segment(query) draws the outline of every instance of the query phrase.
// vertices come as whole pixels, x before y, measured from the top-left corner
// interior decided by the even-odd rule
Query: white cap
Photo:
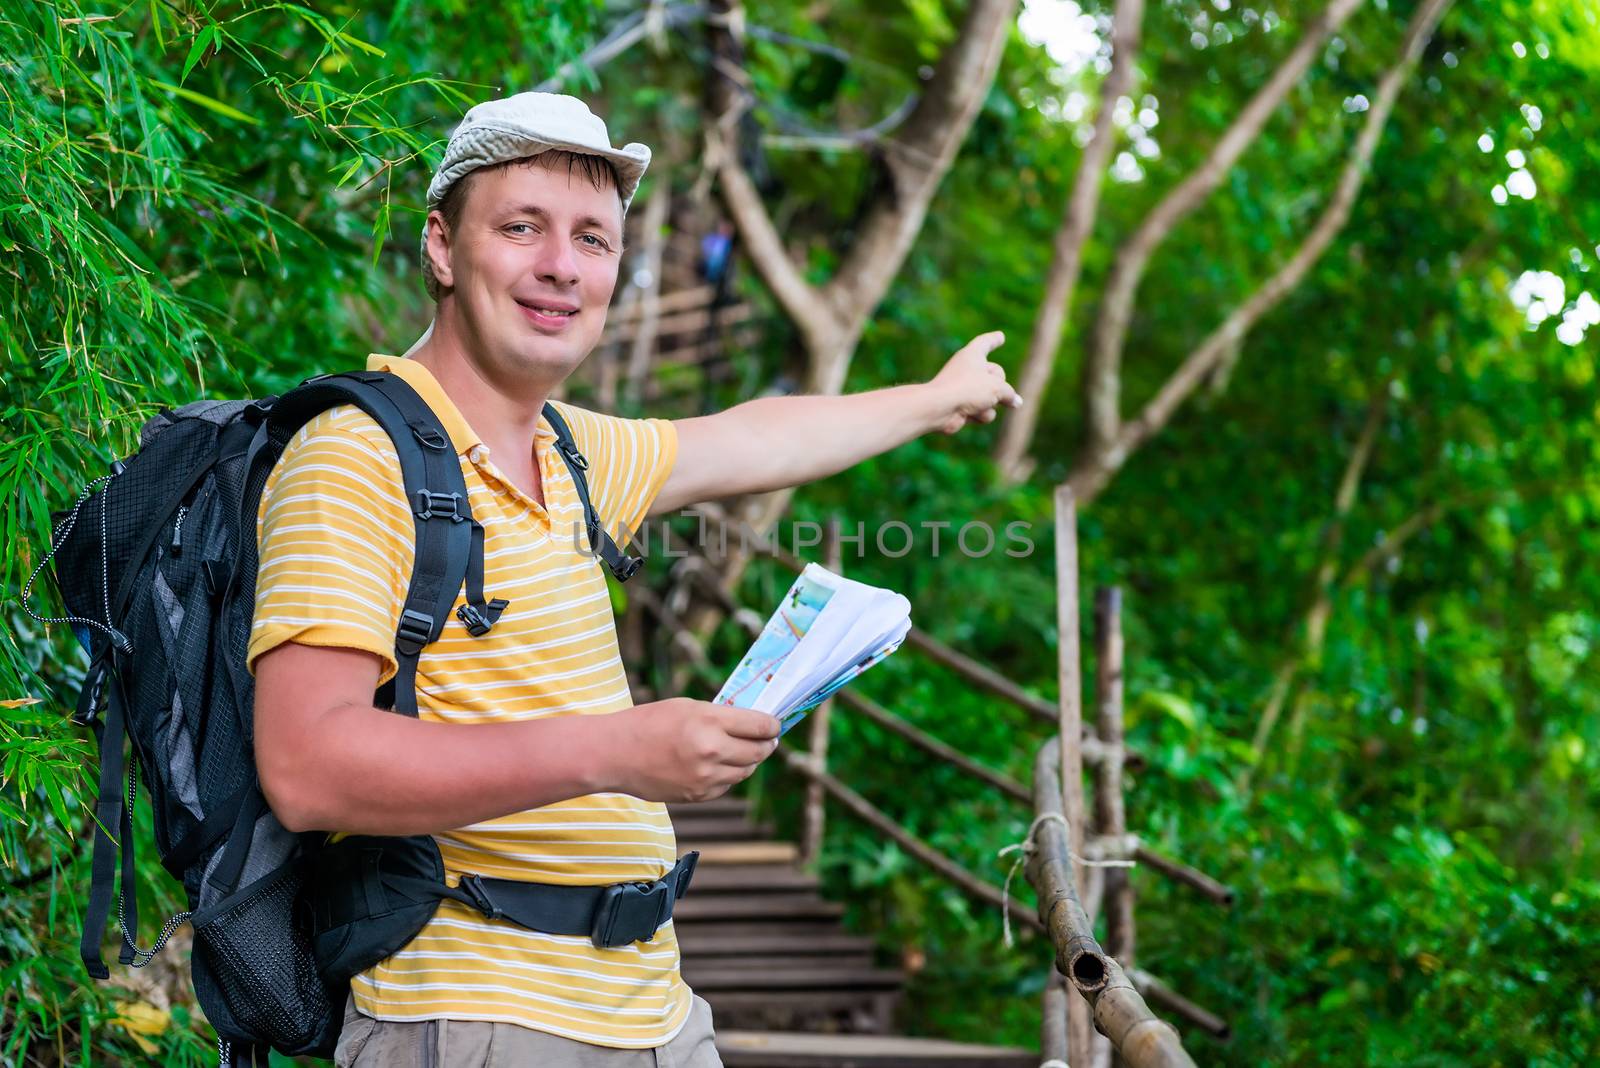
[[[555,149],[599,157],[612,163],[617,173],[625,215],[651,158],[651,150],[643,143],[631,142],[619,148],[612,147],[604,121],[592,113],[583,101],[570,95],[529,92],[481,103],[469,109],[450,138],[439,167],[428,188],[427,203],[429,211],[435,210],[451,186],[473,170],[540,154]],[[422,234],[421,259],[424,278],[429,294],[437,299],[438,287],[427,252],[426,225]]]

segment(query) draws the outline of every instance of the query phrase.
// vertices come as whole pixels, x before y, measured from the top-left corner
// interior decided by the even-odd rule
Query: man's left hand
[[[989,359],[989,355],[1004,341],[1004,332],[992,331],[976,337],[952,356],[941,370],[929,383],[948,407],[948,413],[937,425],[946,434],[953,434],[971,422],[993,422],[999,405],[1015,408],[1022,404],[1022,398],[1007,381],[1003,367]]]

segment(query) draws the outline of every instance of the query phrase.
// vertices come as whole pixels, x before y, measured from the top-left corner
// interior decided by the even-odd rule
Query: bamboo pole
[[[1140,969],[1133,969],[1128,974],[1136,988],[1147,1000],[1201,1028],[1220,1040],[1227,1040],[1231,1035],[1231,1028],[1226,1021],[1174,991],[1158,978]]]
[[[1034,785],[1037,825],[1026,874],[1037,892],[1040,918],[1056,950],[1057,967],[1091,1006],[1096,1025],[1129,1068],[1195,1068],[1193,1059],[1185,1052],[1175,1029],[1155,1016],[1122,968],[1099,945],[1078,897],[1071,869],[1069,836],[1064,824],[1061,739],[1053,737],[1041,747],[1036,761]]]
[[[928,734],[872,700],[856,693],[847,687],[839,691],[837,696],[842,702],[868,719],[905,739],[924,751],[995,788],[1005,795],[1024,801],[1031,801],[1031,793],[1019,782],[972,760],[953,747]]]
[[[1032,695],[1001,674],[913,627],[905,643],[982,689],[1011,703],[1033,715],[1037,719],[1055,725],[1059,714],[1057,704]]]
[[[1095,767],[1096,830],[1102,835],[1118,838],[1126,833],[1126,813],[1121,759],[1123,728],[1123,640],[1121,626],[1121,590],[1111,587],[1096,590],[1094,613],[1094,629],[1096,652],[1096,715],[1099,737],[1112,755]],[[1135,943],[1134,895],[1128,869],[1121,867],[1104,868],[1105,949],[1126,969],[1134,967]]]
[[[1235,892],[1231,888],[1199,870],[1156,851],[1141,843],[1133,852],[1133,859],[1140,864],[1157,871],[1173,880],[1187,885],[1224,907],[1231,907],[1235,900]]]
[[[648,283],[641,288],[637,304],[638,316],[631,328],[611,328],[610,337],[619,343],[627,342],[629,349],[626,379],[626,398],[632,406],[640,402],[658,337],[658,328],[661,321],[662,259],[666,240],[664,232],[669,218],[672,192],[670,178],[658,178],[646,203],[642,221],[643,236],[641,254],[633,277],[645,274]]]
[[[801,863],[809,867],[814,866],[819,858],[824,834],[826,811],[826,791],[819,780],[812,778],[807,781],[800,851]],[[810,714],[809,735],[809,752],[813,768],[826,772],[833,701],[831,697],[823,702]],[[827,566],[836,574],[842,574],[838,521],[834,519],[829,522],[824,535],[824,555]]]
[[[814,767],[809,756],[780,746],[778,752],[789,767],[821,784],[827,792],[853,814],[893,841],[915,859],[985,903],[999,909],[1008,909],[1011,916],[1027,928],[1042,932],[1044,924],[1026,905],[968,871],[957,862],[905,830],[888,815],[829,773]]]
[[[1067,1021],[1069,993],[1059,972],[1052,966],[1048,971],[1042,998],[1041,1036],[1040,1051],[1042,1066],[1057,1062],[1062,1065],[1069,1065],[1067,1045]]]
[[[1087,832],[1084,807],[1081,744],[1077,744],[1084,734],[1081,702],[1080,625],[1078,605],[1078,565],[1075,504],[1071,488],[1062,484],[1055,491],[1055,529],[1058,665],[1058,726],[1061,743],[1060,807],[1066,821],[1069,852],[1082,857],[1086,847]],[[1071,1065],[1088,1066],[1092,1055],[1092,1024],[1085,1003],[1069,997],[1068,1060]],[[1084,868],[1076,864],[1069,870],[1076,903],[1085,900],[1088,889]]]

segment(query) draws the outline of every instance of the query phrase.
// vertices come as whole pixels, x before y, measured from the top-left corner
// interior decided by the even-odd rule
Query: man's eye
[[[515,223],[506,227],[507,232],[515,233],[518,232],[532,232],[532,228],[529,224],[521,223]]]
[[[605,241],[593,234],[582,234],[581,237],[592,242],[592,247],[604,249],[609,247]]]

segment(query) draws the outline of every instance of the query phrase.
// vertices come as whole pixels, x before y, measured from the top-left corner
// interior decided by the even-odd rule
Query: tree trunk
[[[1006,416],[994,458],[1002,480],[1013,484],[1026,478],[1030,465],[1027,456],[1053,373],[1063,328],[1068,319],[1082,263],[1082,254],[1097,215],[1101,183],[1116,142],[1113,118],[1117,100],[1131,91],[1134,76],[1133,59],[1137,52],[1144,0],[1117,0],[1112,31],[1112,67],[1103,80],[1092,138],[1083,153],[1063,220],[1054,240],[1052,259],[1024,363],[1015,388],[1029,403]]]

